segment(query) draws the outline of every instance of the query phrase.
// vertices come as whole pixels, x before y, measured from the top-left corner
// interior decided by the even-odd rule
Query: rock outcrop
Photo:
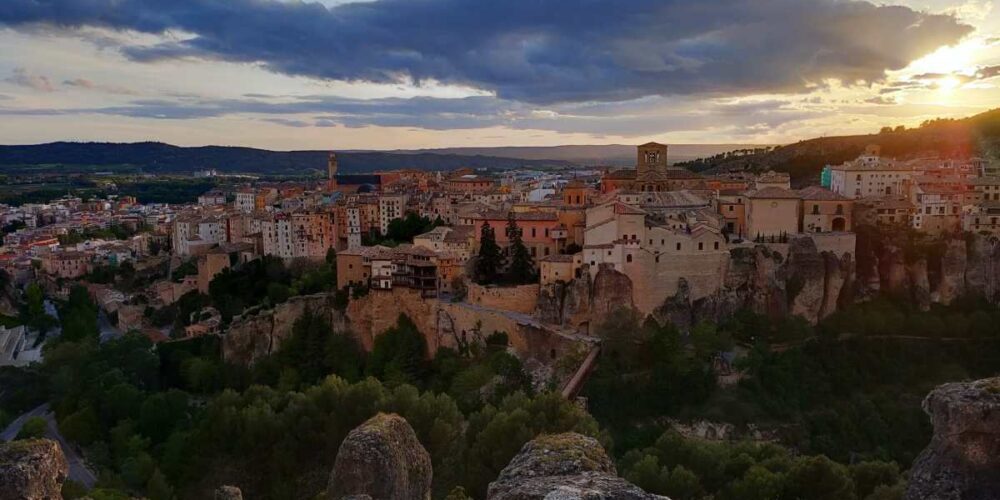
[[[746,309],[772,317],[780,317],[792,314],[800,316],[813,323],[835,312],[840,305],[850,298],[850,291],[854,284],[855,263],[849,254],[838,256],[830,252],[820,252],[811,238],[795,238],[788,243],[787,259],[762,245],[751,248],[732,249],[729,267],[722,288],[711,295],[695,300],[691,299],[687,283],[681,278],[675,295],[652,313],[659,321],[668,321],[685,329],[703,320],[718,321],[742,309]]]
[[[68,474],[68,464],[58,444],[48,439],[37,439],[0,444],[0,500],[54,500],[62,498],[61,491],[62,485]]]
[[[243,500],[242,491],[238,487],[227,485],[218,487],[214,494],[214,500]]]
[[[907,232],[868,229],[858,231],[857,259],[858,263],[856,291],[859,297],[871,297],[880,292],[886,292],[912,301],[924,309],[934,303],[947,304],[964,295],[979,296],[994,304],[1000,303],[1000,242],[994,237],[983,235],[947,236],[937,239],[917,239],[909,242]]]
[[[545,435],[527,443],[488,488],[487,500],[526,500],[559,499],[563,500],[604,499],[629,500],[664,499],[665,497],[650,494],[617,476],[615,467],[601,445],[595,439],[573,433]]]
[[[419,442],[412,427],[399,415],[380,413],[350,432],[339,448],[327,492],[327,499],[361,498],[364,494],[374,499],[425,500],[430,498],[432,478],[431,457]]]
[[[633,285],[629,277],[606,264],[600,264],[598,271],[591,281],[589,265],[584,264],[580,269],[580,277],[565,283],[555,283],[541,287],[535,314],[542,322],[575,328],[594,319],[603,317],[617,308],[633,308]]]
[[[979,500],[996,499],[1000,493],[1000,377],[965,383],[953,383],[940,386],[929,394],[922,405],[930,416],[934,429],[932,442],[918,457],[912,466],[905,498],[909,500]]]
[[[223,357],[227,362],[249,366],[276,351],[282,342],[291,335],[294,322],[308,309],[317,314],[328,316],[334,329],[345,330],[346,321],[341,313],[333,308],[333,296],[328,294],[295,296],[271,309],[244,313],[241,317],[234,318],[222,339],[222,349]]]

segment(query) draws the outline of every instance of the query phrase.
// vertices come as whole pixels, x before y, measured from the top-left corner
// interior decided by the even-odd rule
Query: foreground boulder
[[[243,500],[241,488],[229,485],[225,485],[217,488],[214,494],[214,500]]]
[[[423,500],[431,498],[432,469],[430,456],[419,442],[411,426],[399,415],[380,413],[350,432],[339,448],[328,488],[327,499],[359,498],[370,497],[374,499]]]
[[[1000,498],[1000,377],[972,382],[945,384],[932,391],[924,401],[923,408],[930,416],[934,429],[932,442],[917,458],[912,466],[905,499],[911,500],[983,500]]]
[[[68,474],[68,464],[58,444],[48,439],[36,439],[0,444],[0,500],[53,500],[62,498],[61,491],[62,485]]]
[[[571,500],[597,500],[601,499],[632,500],[665,499],[666,497],[650,494],[617,476],[617,471],[601,445],[595,439],[574,433],[543,435],[527,443],[489,487],[487,500],[536,500],[548,499]]]

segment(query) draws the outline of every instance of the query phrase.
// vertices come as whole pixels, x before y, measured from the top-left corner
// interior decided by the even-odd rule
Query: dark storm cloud
[[[329,8],[313,3],[242,0],[3,0],[0,4],[0,24],[27,30],[96,27],[158,34],[169,32],[192,38],[158,44],[122,46],[122,52],[137,62],[186,57],[258,63],[275,72],[328,79],[390,83],[433,80],[491,90],[503,99],[539,103],[628,100],[645,96],[706,94],[737,95],[766,92],[798,92],[832,77],[850,83],[882,80],[885,70],[898,69],[940,46],[956,42],[973,29],[950,16],[924,13],[900,6],[877,6],[867,2],[828,0],[691,1],[687,0],[594,0],[580,3],[561,0],[389,0],[347,4]]]

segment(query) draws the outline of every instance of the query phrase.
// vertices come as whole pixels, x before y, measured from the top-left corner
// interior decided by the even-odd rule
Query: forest
[[[75,290],[59,311],[65,334],[47,348],[44,364],[27,370],[0,370],[0,384],[19,388],[0,396],[1,421],[48,400],[66,437],[79,444],[100,477],[97,489],[87,494],[95,500],[144,495],[153,500],[202,497],[220,484],[237,484],[252,498],[312,498],[322,491],[338,447],[348,431],[379,411],[394,411],[407,418],[433,459],[435,498],[483,498],[487,485],[527,441],[540,433],[574,431],[597,437],[616,459],[620,475],[648,490],[678,499],[901,499],[907,466],[930,438],[930,427],[918,403],[938,383],[990,374],[1000,362],[1000,339],[995,328],[1000,312],[973,300],[920,312],[905,302],[881,299],[844,310],[814,327],[797,320],[774,321],[745,311],[720,324],[698,324],[689,334],[621,310],[609,316],[599,331],[605,352],[585,389],[589,412],[551,391],[554,385],[534,384],[517,358],[508,353],[508,339],[502,331],[426,358],[426,341],[409,319],[400,315],[395,326],[377,337],[373,350],[366,354],[348,332],[333,330],[325,316],[307,310],[276,354],[248,369],[221,361],[219,341],[212,337],[155,345],[135,334],[99,343],[93,305],[85,292]],[[708,420],[733,424],[734,434],[719,442],[687,437],[673,430],[670,421]],[[250,301],[267,290],[244,290],[243,279],[268,271],[266,264],[243,277],[236,275],[213,282],[213,295],[243,292]],[[743,351],[733,363],[742,376],[736,384],[718,384],[719,351]],[[769,432],[767,441],[754,440],[749,424]],[[83,496],[80,485],[66,484],[67,498]],[[908,329],[909,317],[927,327]]]

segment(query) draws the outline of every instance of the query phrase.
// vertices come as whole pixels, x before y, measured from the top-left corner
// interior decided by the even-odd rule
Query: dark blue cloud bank
[[[502,100],[539,104],[624,101],[650,96],[725,95],[804,91],[829,78],[850,83],[880,81],[886,70],[898,69],[941,46],[954,43],[973,30],[950,16],[921,13],[905,7],[837,0],[503,0],[385,0],[327,8],[319,4],[257,0],[0,0],[0,24],[16,29],[65,31],[91,27],[152,33],[179,32],[193,36],[182,41],[119,47],[129,59],[145,62],[182,57],[258,63],[275,72],[325,79],[387,83],[433,80],[493,91]]]

